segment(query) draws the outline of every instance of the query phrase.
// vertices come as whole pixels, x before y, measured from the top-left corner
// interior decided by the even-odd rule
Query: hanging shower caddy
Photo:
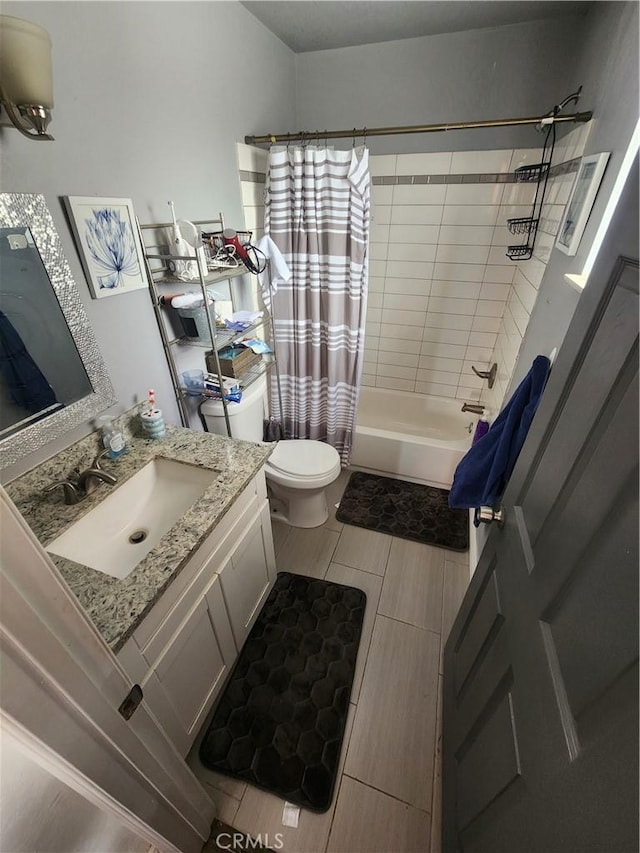
[[[518,236],[523,235],[526,239],[524,243],[507,246],[506,256],[513,260],[526,260],[532,257],[537,232],[541,216],[554,146],[551,144],[548,159],[540,163],[520,167],[515,170],[515,178],[517,183],[536,183],[536,188],[531,215],[527,217],[512,218],[507,220],[507,226],[510,233]],[[547,140],[542,154],[544,159],[547,149]],[[543,189],[540,194],[541,184]]]
[[[543,205],[552,162],[556,138],[556,123],[569,118],[560,116],[561,111],[570,103],[577,103],[581,95],[582,85],[577,90],[554,107],[540,122],[537,126],[541,131],[547,126],[547,131],[542,153],[542,161],[537,164],[522,166],[515,170],[515,182],[536,182],[536,187],[531,216],[508,219],[507,226],[511,234],[526,236],[526,242],[507,246],[506,256],[515,261],[531,259],[533,253],[537,232],[542,214]],[[592,113],[576,115],[576,120],[590,120]]]

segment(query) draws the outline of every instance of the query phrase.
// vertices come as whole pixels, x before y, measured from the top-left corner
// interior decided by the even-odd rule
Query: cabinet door
[[[219,581],[216,577],[199,603],[191,612],[161,656],[155,664],[155,674],[164,698],[169,706],[171,722],[172,738],[183,755],[187,753],[198,731],[221,688],[235,658],[235,648],[224,606]]]
[[[240,649],[250,630],[270,589],[275,576],[275,562],[273,556],[273,548],[270,517],[267,505],[255,519],[243,537],[242,542],[227,562],[220,572],[221,585],[236,645]]]

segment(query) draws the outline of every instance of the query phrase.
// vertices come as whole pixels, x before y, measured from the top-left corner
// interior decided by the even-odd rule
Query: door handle
[[[495,509],[491,507],[484,506],[477,509],[477,517],[480,522],[486,524],[497,523],[498,528],[502,528],[504,526],[506,515],[504,508],[501,505],[499,508]]]
[[[129,720],[142,701],[143,697],[143,691],[139,684],[134,684],[118,709],[119,713],[123,716],[125,720]]]

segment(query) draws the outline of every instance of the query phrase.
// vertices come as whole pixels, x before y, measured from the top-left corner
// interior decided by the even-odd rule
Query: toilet
[[[295,527],[310,528],[322,525],[328,518],[326,488],[339,476],[341,468],[339,453],[333,447],[323,442],[304,439],[279,441],[265,466],[265,471],[272,517]],[[262,378],[250,386],[239,403],[228,402],[228,412],[233,438],[262,443],[264,413],[265,409],[266,380]],[[200,407],[208,431],[216,434],[227,435],[223,404],[218,400],[205,400]]]

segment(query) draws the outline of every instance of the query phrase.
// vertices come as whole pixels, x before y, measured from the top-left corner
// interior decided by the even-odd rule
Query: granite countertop
[[[204,493],[127,577],[120,580],[56,555],[49,555],[106,641],[115,652],[119,650],[165,590],[264,464],[273,448],[182,428],[168,426],[165,437],[156,441],[138,436],[132,418],[127,421],[127,452],[117,460],[104,459],[101,463],[104,470],[118,477],[117,485],[110,487],[104,484],[78,504],[69,506],[64,504],[62,489],[44,496],[43,489],[50,484],[67,478],[76,465],[86,469],[100,448],[97,434],[88,436],[5,486],[7,492],[41,543],[45,546],[98,504],[154,458],[161,457],[219,471],[219,475]]]

